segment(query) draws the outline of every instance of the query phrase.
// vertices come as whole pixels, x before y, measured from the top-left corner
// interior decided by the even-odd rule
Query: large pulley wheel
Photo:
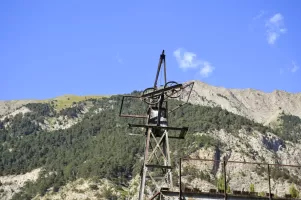
[[[158,95],[153,95],[145,97],[143,99],[144,102],[151,105],[154,105],[160,102],[161,96],[157,94]],[[148,88],[143,91],[143,96],[153,92],[157,90],[154,88]]]
[[[167,97],[172,98],[177,98],[181,95],[182,91],[183,90],[179,87],[180,88],[174,88],[166,91],[165,94]],[[178,83],[174,81],[169,81],[171,82],[167,82],[164,87],[165,88],[171,87],[177,85],[178,85]]]

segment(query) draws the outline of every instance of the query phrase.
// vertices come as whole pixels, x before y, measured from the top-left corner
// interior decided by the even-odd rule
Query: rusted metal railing
[[[225,159],[221,160],[208,159],[190,158],[184,157],[186,158],[180,158],[179,163],[179,199],[182,200],[183,198],[183,194],[185,191],[185,187],[183,190],[182,182],[182,178],[183,174],[182,173],[182,169],[183,161],[201,161],[216,162],[220,163],[220,162],[224,163],[222,165],[223,180],[224,190],[222,194],[224,195],[224,199],[226,200],[228,195],[227,192],[227,176],[226,167],[228,163],[242,164],[261,165],[267,166],[268,183],[268,187],[269,193],[266,193],[266,196],[271,200],[273,199],[273,195],[271,189],[271,166],[278,167],[288,167],[301,168],[301,166],[299,165],[288,165],[282,164],[262,163],[256,162],[236,161],[226,161]]]

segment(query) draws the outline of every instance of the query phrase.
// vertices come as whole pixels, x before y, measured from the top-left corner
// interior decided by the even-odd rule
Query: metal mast
[[[169,145],[169,138],[184,139],[186,133],[188,129],[186,126],[181,128],[168,126],[168,114],[187,103],[194,83],[182,84],[172,81],[167,82],[166,73],[166,63],[164,49],[160,56],[155,81],[153,87],[145,89],[141,96],[123,96],[120,111],[120,116],[123,117],[145,118],[145,124],[129,124],[129,128],[137,127],[141,127],[145,128],[145,147],[144,158],[141,173],[141,179],[139,195],[139,200],[144,200],[146,189],[146,185],[150,187],[149,195],[153,196],[162,190],[172,190],[173,188],[172,170]],[[138,98],[148,104],[147,115],[134,115],[122,114],[124,98],[128,97],[133,98]],[[168,99],[173,98],[179,98],[182,94],[188,97],[186,102],[177,106],[170,111],[168,111]],[[162,64],[164,68],[164,87],[158,88],[158,80],[160,73],[162,70]],[[169,130],[178,131],[181,133],[176,136],[169,135]],[[188,93],[183,92],[186,87],[190,89]]]

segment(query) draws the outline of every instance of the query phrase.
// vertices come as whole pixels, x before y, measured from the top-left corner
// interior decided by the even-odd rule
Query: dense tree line
[[[30,109],[33,113],[39,116],[50,116],[56,113],[55,112],[53,105],[46,103],[28,103],[30,104],[26,104],[26,107]]]
[[[280,127],[276,130],[277,134],[283,138],[281,139],[288,140],[294,142],[299,142],[297,141],[301,139],[301,120],[299,117],[291,115],[282,114],[280,117],[280,121],[281,123]]]

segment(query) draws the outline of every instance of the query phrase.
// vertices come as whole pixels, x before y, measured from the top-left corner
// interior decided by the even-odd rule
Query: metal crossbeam
[[[158,142],[157,141],[157,140],[153,133],[151,133],[151,135],[153,138],[156,144],[155,148],[154,148],[149,157],[146,163],[147,163],[151,162],[151,160],[157,149],[159,149],[161,154],[162,154],[164,161],[168,160],[167,159],[166,156],[165,156],[163,151],[161,147],[160,146],[160,145],[165,137],[166,131],[162,136]]]
[[[181,128],[177,127],[161,126],[151,125],[135,124],[128,124],[129,128],[136,127],[150,128],[159,129],[173,130],[188,131],[188,127],[183,127]]]
[[[169,130],[180,131],[179,135],[177,136],[170,136],[169,134],[168,138],[175,139],[185,139],[186,134],[188,130],[188,127],[181,127],[183,128],[175,127],[171,127],[167,126],[163,127],[163,126],[150,125],[134,124],[128,124],[129,128],[135,128],[133,127],[140,128],[138,127],[143,128],[151,128],[158,129]],[[163,135],[154,135],[157,137],[161,137]]]
[[[146,165],[147,167],[152,168],[159,168],[168,169],[172,169],[172,167],[170,166],[154,165]]]

